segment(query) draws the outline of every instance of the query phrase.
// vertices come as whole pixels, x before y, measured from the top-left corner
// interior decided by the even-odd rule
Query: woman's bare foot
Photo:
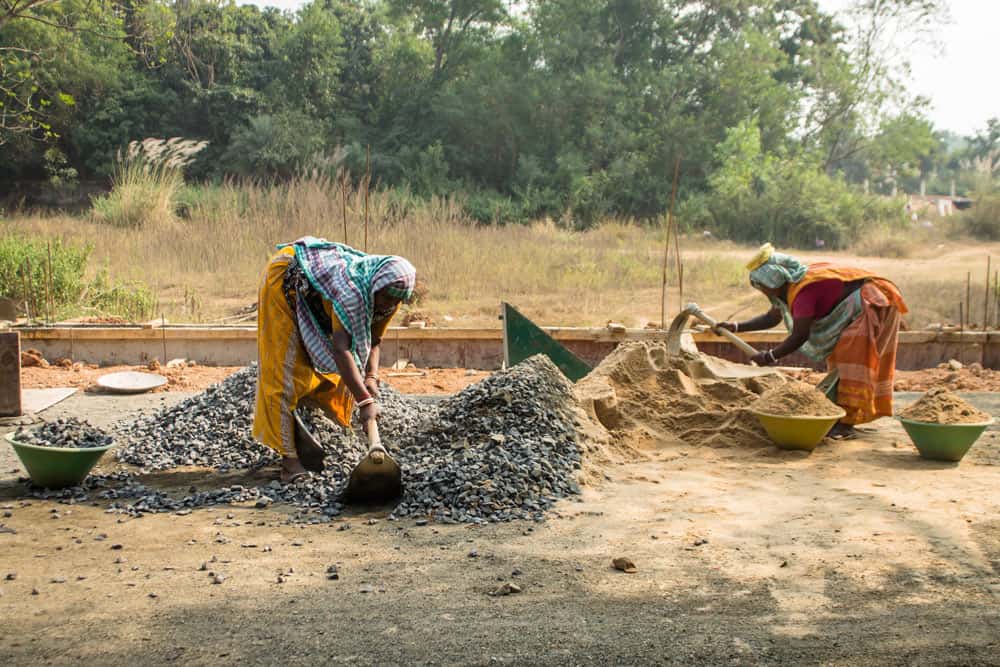
[[[282,483],[286,484],[291,483],[309,474],[298,458],[288,457],[282,457],[280,479]]]
[[[857,437],[857,432],[853,425],[846,424],[839,422],[834,425],[828,435],[832,438],[837,440],[850,439]]]

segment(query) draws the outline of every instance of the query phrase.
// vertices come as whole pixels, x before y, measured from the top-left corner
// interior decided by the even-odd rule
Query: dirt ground
[[[168,383],[154,392],[198,392],[224,379],[242,367],[186,366],[151,370],[148,366],[115,366],[101,367],[76,363],[66,367],[57,365],[28,367],[22,369],[22,387],[27,388],[75,387],[92,392],[100,392],[96,382],[99,377],[112,372],[129,371],[156,372],[167,377]],[[383,370],[382,379],[403,393],[426,394],[451,394],[486,377],[489,372],[463,369],[411,369],[403,371]]]
[[[133,519],[105,513],[103,503],[70,506],[21,498],[20,469],[9,447],[0,449],[0,618],[0,664],[166,664],[528,664],[990,664],[1000,663],[1000,440],[989,431],[959,465],[920,460],[895,421],[882,420],[860,440],[824,444],[811,454],[678,446],[649,451],[650,461],[609,469],[606,483],[587,489],[580,501],[564,500],[549,521],[477,527],[389,522],[385,510],[367,509],[327,525],[290,525],[286,508],[219,507]],[[52,409],[47,418],[76,414],[99,424],[179,399],[183,393],[126,397],[79,394]],[[210,470],[162,472],[149,482],[181,489],[220,482]],[[1000,402],[996,394],[973,394],[971,400],[996,415]],[[632,558],[639,572],[627,575],[609,567],[618,555]],[[500,598],[487,594],[505,582],[517,583],[524,592]],[[325,578],[329,565],[338,565],[339,580]],[[209,572],[225,576],[221,584],[212,584]]]
[[[915,371],[897,371],[895,386],[896,391],[925,391],[936,386],[948,386],[952,391],[1000,392],[1000,370],[983,369],[975,365],[955,371],[949,368],[940,368]],[[447,394],[454,393],[488,376],[489,372],[470,369],[419,369],[412,368],[402,371],[382,370],[382,380],[405,394]],[[69,367],[53,365],[46,368],[32,367],[22,369],[22,385],[26,388],[76,387],[90,391],[97,391],[96,378],[108,373],[127,370],[150,371],[146,366],[122,366],[100,367],[76,364]],[[241,367],[186,366],[177,368],[162,368],[155,371],[166,376],[169,382],[155,392],[196,392],[222,380]],[[804,381],[817,383],[825,374],[804,369],[791,374]]]

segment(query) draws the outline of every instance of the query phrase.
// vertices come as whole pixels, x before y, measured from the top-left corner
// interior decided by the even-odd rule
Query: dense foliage
[[[857,0],[858,28],[841,25],[810,0],[313,0],[294,13],[212,0],[0,0],[0,181],[48,179],[56,185],[80,179],[110,179],[116,168],[115,155],[132,140],[177,136],[209,143],[186,174],[210,182],[232,177],[282,180],[304,172],[334,177],[343,169],[358,183],[370,166],[372,181],[424,197],[462,192],[467,214],[481,222],[518,222],[547,215],[571,227],[586,227],[608,215],[654,219],[667,209],[674,160],[682,160],[682,197],[695,214],[682,221],[746,240],[781,234],[775,241],[841,243],[873,213],[860,184],[884,193],[923,177],[946,182],[984,148],[968,141],[952,151],[903,93],[887,55],[879,51],[891,29],[917,35],[933,22],[938,3],[931,0]]]

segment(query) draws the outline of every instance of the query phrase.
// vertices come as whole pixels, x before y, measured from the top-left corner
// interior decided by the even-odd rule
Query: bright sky
[[[1000,23],[1000,3],[995,0],[947,0],[951,21],[938,27],[936,34],[940,47],[929,46],[917,49],[910,54],[912,69],[912,91],[931,100],[928,115],[938,129],[944,129],[967,135],[984,128],[989,117],[1000,117],[1000,92],[993,64],[996,60],[997,38],[996,28]],[[851,0],[819,0],[819,5],[827,11],[839,12],[851,4]]]
[[[1000,116],[1000,88],[995,71],[998,44],[997,29],[1000,24],[1000,3],[996,0],[947,0],[950,7],[951,22],[940,26],[937,35],[943,49],[930,47],[920,48],[911,54],[913,92],[930,99],[931,106],[927,113],[938,129],[944,129],[966,135],[985,128],[987,119]],[[237,0],[242,4],[268,5],[292,11],[303,4],[305,0]],[[848,6],[852,0],[819,0],[820,6],[828,11],[837,12]]]

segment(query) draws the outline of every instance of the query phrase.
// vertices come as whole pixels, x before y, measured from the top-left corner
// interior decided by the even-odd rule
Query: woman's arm
[[[769,329],[781,323],[782,319],[781,313],[778,308],[773,308],[764,314],[743,322],[723,322],[718,324],[719,327],[736,333],[757,331]]]
[[[788,337],[775,348],[758,354],[750,360],[762,366],[774,364],[777,360],[798,350],[808,340],[814,320],[812,317],[793,318],[793,327]]]
[[[373,321],[371,347],[368,361],[365,370],[364,384],[366,388],[371,394],[377,398],[379,397],[379,377],[381,341],[393,316],[398,310],[398,305],[389,316],[381,320]]]
[[[369,392],[378,399],[379,396],[379,381],[380,353],[380,339],[373,340],[365,372],[364,385]]]
[[[334,351],[333,355],[339,372],[343,380],[356,401],[360,402],[372,397],[369,391],[365,386],[364,380],[351,352],[351,342],[350,335],[343,329],[335,329],[332,334],[332,340]],[[368,420],[375,418],[379,412],[375,402],[360,407],[360,415],[362,424],[366,424]]]

